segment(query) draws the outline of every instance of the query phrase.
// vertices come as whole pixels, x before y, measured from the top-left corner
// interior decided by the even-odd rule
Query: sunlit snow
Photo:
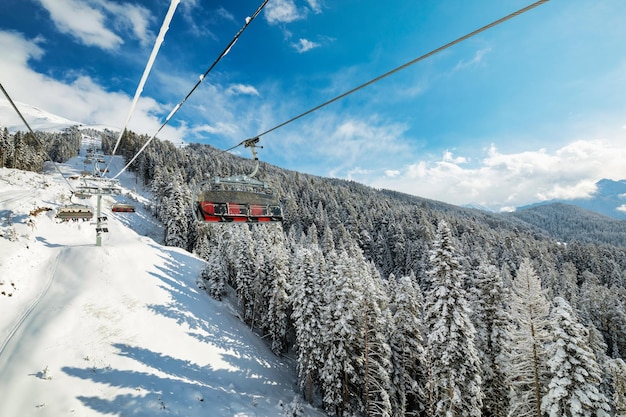
[[[161,246],[158,242],[163,233],[147,209],[148,195],[129,173],[119,177],[125,193],[114,198],[120,202],[132,201],[137,207],[137,214],[110,212],[113,196],[103,196],[103,215],[108,217],[108,231],[97,248],[95,226],[89,222],[57,223],[54,218],[55,210],[68,201],[68,187],[59,174],[48,165],[44,174],[0,168],[0,355],[0,416],[153,416],[163,414],[186,416],[282,416],[299,396],[292,362],[272,354],[266,343],[255,335],[237,318],[236,309],[227,301],[219,303],[198,289],[195,282],[204,262],[181,249]],[[65,175],[73,175],[83,171],[84,148],[79,156],[60,166]],[[29,212],[38,208],[51,208],[34,217],[34,224],[28,225]],[[112,174],[123,166],[122,159],[116,156],[111,165]],[[305,406],[303,415],[324,415]],[[80,201],[95,207],[96,197]]]

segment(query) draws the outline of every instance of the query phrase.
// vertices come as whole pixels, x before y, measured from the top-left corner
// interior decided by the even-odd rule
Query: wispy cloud
[[[322,9],[322,7],[319,1],[317,0],[307,0],[307,2],[311,10],[315,13],[321,13]]]
[[[458,62],[454,68],[454,71],[457,71],[472,67],[479,65],[484,62],[484,58],[490,51],[491,53],[491,48],[484,48],[475,52],[474,56],[468,61],[462,60]]]
[[[149,43],[151,36],[148,28],[151,17],[148,10],[143,7],[131,4],[120,4],[99,0],[38,0],[42,7],[46,9],[58,30],[73,37],[84,45],[98,47],[105,50],[114,50],[124,43],[124,35],[131,35],[143,44]],[[122,34],[115,33],[112,28],[119,30]]]
[[[297,52],[302,53],[318,47],[321,46],[320,44],[306,39],[301,38],[297,43],[292,43],[292,46]]]
[[[226,93],[230,95],[246,95],[259,96],[259,92],[254,86],[242,84],[232,84],[227,88]]]

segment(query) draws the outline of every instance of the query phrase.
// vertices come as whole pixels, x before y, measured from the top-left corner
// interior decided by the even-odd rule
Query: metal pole
[[[102,232],[101,215],[101,205],[102,195],[99,193],[97,196],[97,216],[96,233],[97,231],[96,238],[96,246],[99,247],[102,245],[102,240],[101,236]]]

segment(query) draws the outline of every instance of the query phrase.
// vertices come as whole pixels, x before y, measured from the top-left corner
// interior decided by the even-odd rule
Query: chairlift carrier
[[[92,208],[86,205],[78,204],[71,204],[62,207],[57,210],[55,217],[61,221],[80,220],[86,221],[92,219],[94,214]]]
[[[111,211],[114,212],[131,213],[135,213],[136,209],[134,205],[130,204],[118,203],[116,203],[111,206]]]
[[[255,149],[256,143],[260,141],[258,137],[244,141],[245,146],[250,148],[256,164],[252,174],[226,177],[215,177],[199,184],[194,203],[193,212],[199,222],[281,222],[283,218],[282,208],[275,191],[267,182],[260,181],[254,178],[259,168],[258,158]]]

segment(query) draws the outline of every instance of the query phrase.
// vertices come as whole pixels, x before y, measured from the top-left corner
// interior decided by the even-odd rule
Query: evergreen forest
[[[151,212],[164,226],[163,243],[192,251],[207,262],[197,284],[217,300],[227,296],[237,302],[240,318],[268,342],[275,354],[295,359],[303,398],[333,416],[492,416],[496,417],[626,416],[626,250],[622,222],[601,218],[565,206],[526,215],[490,213],[385,190],[377,190],[351,181],[324,178],[286,170],[262,163],[258,177],[277,189],[284,212],[283,224],[199,224],[192,214],[192,203],[204,179],[252,172],[253,162],[205,145],[191,144],[179,149],[168,141],[154,140],[129,168],[152,190]],[[75,156],[80,144],[80,132],[73,128],[57,134],[41,133],[39,140],[21,133],[0,135],[0,166],[40,171],[46,154],[57,162]],[[117,152],[129,161],[149,138],[126,131]],[[110,130],[90,133],[103,138],[102,150],[109,155],[117,136]]]

